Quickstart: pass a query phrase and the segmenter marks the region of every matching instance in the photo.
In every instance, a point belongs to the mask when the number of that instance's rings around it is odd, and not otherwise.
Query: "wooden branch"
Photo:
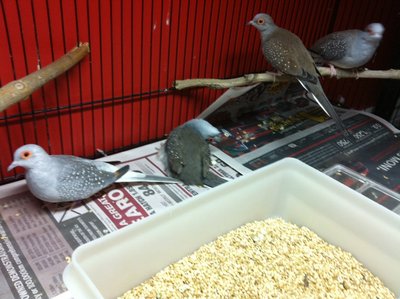
[[[2,87],[0,89],[0,112],[4,111],[8,107],[26,98],[39,88],[45,84],[68,70],[85,57],[90,52],[89,43],[81,43],[57,60],[43,68],[20,79],[10,82]]]
[[[279,82],[293,80],[293,77],[285,75],[280,75],[276,73],[266,72],[267,73],[247,74],[241,77],[229,79],[196,79],[178,80],[174,81],[174,85],[175,89],[179,90],[196,87],[207,87],[215,89],[223,89],[233,87],[245,86],[263,82]],[[338,79],[343,78],[365,78],[388,79],[395,79],[400,80],[400,70],[396,70],[392,69],[383,71],[381,70],[366,70],[359,72],[336,69],[337,73],[335,77]],[[317,67],[322,76],[331,76],[330,68],[326,67]]]

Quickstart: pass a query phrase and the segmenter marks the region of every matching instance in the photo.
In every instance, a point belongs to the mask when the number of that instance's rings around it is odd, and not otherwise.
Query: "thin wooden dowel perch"
[[[57,60],[50,64],[20,79],[8,83],[0,88],[0,113],[10,106],[28,97],[36,90],[51,80],[57,77],[68,70],[75,65],[87,55],[90,52],[89,43],[81,43],[76,47],[74,48]]]
[[[197,79],[175,80],[174,85],[175,89],[179,90],[196,87],[207,87],[215,89],[222,89],[250,85],[262,82],[277,82],[293,80],[292,76],[282,75],[270,72],[265,73],[247,74],[241,77],[229,79]],[[356,72],[356,71],[336,69],[337,74],[334,77],[338,79],[343,78],[357,78],[394,79],[400,80],[400,70],[396,70],[392,69],[388,70],[367,70]],[[330,68],[326,67],[317,67],[322,76],[331,76]]]

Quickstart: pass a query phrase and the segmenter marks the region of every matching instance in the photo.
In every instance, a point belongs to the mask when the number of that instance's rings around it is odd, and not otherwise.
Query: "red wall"
[[[91,43],[91,53],[76,67],[43,87],[26,100],[0,113],[0,183],[13,175],[5,170],[12,159],[12,152],[22,144],[37,143],[53,154],[62,153],[93,157],[97,148],[112,152],[161,139],[173,128],[198,114],[217,98],[222,92],[208,89],[194,89],[182,92],[154,93],[149,96],[148,92],[170,87],[175,79],[206,77],[215,78],[234,77],[247,73],[264,71],[268,68],[261,52],[258,32],[246,24],[257,12],[269,12],[277,24],[298,34],[307,46],[330,31],[363,27],[372,22],[382,22],[387,29],[375,60],[369,68],[391,68],[400,50],[398,34],[400,27],[400,0],[323,0],[277,0],[273,1],[205,0],[151,0],[135,1],[113,0],[18,0],[1,0],[0,5],[0,85],[22,77],[50,63],[71,49],[80,41]],[[346,98],[346,105],[359,109],[374,106],[384,86],[381,80],[346,80],[324,79],[323,83],[329,96],[334,103],[340,94]]]

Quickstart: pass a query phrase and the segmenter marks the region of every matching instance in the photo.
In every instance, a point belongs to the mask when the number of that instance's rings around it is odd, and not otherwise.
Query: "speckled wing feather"
[[[311,52],[316,54],[325,62],[339,60],[345,57],[351,45],[357,34],[361,34],[363,32],[359,30],[348,30],[344,32],[335,32],[327,35],[318,40],[311,48]]]
[[[263,42],[263,52],[266,58],[271,64],[275,68],[282,73],[294,76],[297,78],[314,83],[318,82],[318,76],[311,56],[299,38],[289,31],[282,28],[277,28],[270,36],[268,39]]]
[[[172,175],[177,178],[182,180],[186,184],[203,185],[203,179],[206,175],[208,173],[211,162],[209,145],[196,131],[189,127],[181,126],[172,131],[166,142],[165,149],[167,154],[169,167]]]
[[[82,199],[86,198],[114,183],[116,180],[129,171],[129,165],[125,166],[112,172],[107,169],[101,169],[96,165],[97,161],[88,160],[77,157],[60,155],[61,156],[53,156],[52,159],[56,168],[58,164],[57,183],[56,189],[63,200],[68,201]]]
[[[335,32],[327,35],[317,40],[310,50],[316,63],[327,63],[331,65],[331,69],[334,66],[344,69],[349,69],[361,67],[370,61],[374,55],[382,39],[384,30],[385,30],[382,24],[378,23],[371,23],[363,31],[355,29]]]
[[[183,167],[185,166],[185,162],[183,156],[184,145],[183,142],[180,137],[177,131],[176,132],[177,128],[175,130],[171,132],[166,142],[165,146],[165,150],[167,153],[167,157],[169,169],[175,174],[179,175],[182,171]]]
[[[314,95],[313,98],[320,106],[326,114],[333,118],[341,131],[343,131],[345,135],[349,135],[340,118],[337,114],[332,105],[324,93],[319,81],[316,67],[311,55],[302,42],[296,35],[285,29],[277,27],[275,31],[270,34],[268,38],[263,40],[263,51],[266,58],[275,68],[281,72],[295,77],[305,89]]]

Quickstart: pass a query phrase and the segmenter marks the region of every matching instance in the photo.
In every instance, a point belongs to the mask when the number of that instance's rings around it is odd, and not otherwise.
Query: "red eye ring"
[[[25,151],[21,152],[20,156],[23,160],[27,160],[32,156],[32,152],[30,151]]]
[[[259,25],[263,25],[265,22],[266,21],[262,18],[259,18],[257,21],[257,22]]]

